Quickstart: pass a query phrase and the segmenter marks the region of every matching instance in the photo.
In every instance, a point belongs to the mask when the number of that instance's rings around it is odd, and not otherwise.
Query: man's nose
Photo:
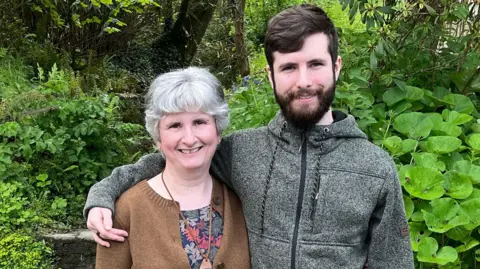
[[[312,85],[312,80],[311,75],[308,69],[306,68],[299,68],[298,74],[297,85],[298,88],[310,88]]]

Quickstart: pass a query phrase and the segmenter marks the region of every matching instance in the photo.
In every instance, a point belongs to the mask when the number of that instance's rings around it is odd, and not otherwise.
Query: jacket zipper
[[[301,175],[297,205],[296,217],[293,236],[292,240],[291,257],[291,268],[294,269],[296,268],[296,252],[298,233],[299,225],[303,204],[304,189],[305,185],[306,169],[306,159],[307,155],[306,140],[306,133],[303,133],[303,139],[301,149]]]

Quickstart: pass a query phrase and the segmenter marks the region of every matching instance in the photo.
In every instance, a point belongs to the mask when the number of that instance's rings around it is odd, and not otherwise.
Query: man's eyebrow
[[[309,59],[308,64],[317,63],[326,64],[326,60],[324,59],[319,58],[315,58],[315,59],[310,60]]]
[[[296,66],[297,64],[293,62],[285,62],[287,63],[280,64],[278,68],[281,69],[286,68],[284,67]]]

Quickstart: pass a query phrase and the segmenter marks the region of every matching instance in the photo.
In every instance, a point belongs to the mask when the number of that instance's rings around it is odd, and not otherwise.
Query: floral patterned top
[[[208,244],[210,223],[209,219],[210,205],[198,209],[185,211],[181,211],[187,220],[190,227],[190,232],[185,229],[185,225],[181,216],[179,216],[179,223],[182,241],[182,245],[187,255],[190,266],[191,269],[196,269],[200,268],[203,258],[199,251],[205,255],[208,251]],[[220,247],[223,234],[223,220],[220,214],[214,209],[212,211],[212,220],[213,224],[212,229],[212,237],[211,248],[209,258],[212,263]],[[195,242],[191,235],[192,233],[195,238],[197,243],[196,245]]]

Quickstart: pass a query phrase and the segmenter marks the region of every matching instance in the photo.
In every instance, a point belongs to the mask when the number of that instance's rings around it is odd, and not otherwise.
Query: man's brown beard
[[[318,123],[330,108],[332,104],[335,94],[335,81],[332,86],[324,91],[320,89],[301,89],[296,91],[292,91],[286,94],[286,96],[281,96],[277,94],[276,89],[274,89],[275,97],[281,109],[282,113],[286,119],[288,121],[299,128],[305,129],[309,128]],[[306,93],[313,94],[318,97],[318,106],[316,110],[310,111],[295,111],[292,107],[292,103],[294,99]]]

